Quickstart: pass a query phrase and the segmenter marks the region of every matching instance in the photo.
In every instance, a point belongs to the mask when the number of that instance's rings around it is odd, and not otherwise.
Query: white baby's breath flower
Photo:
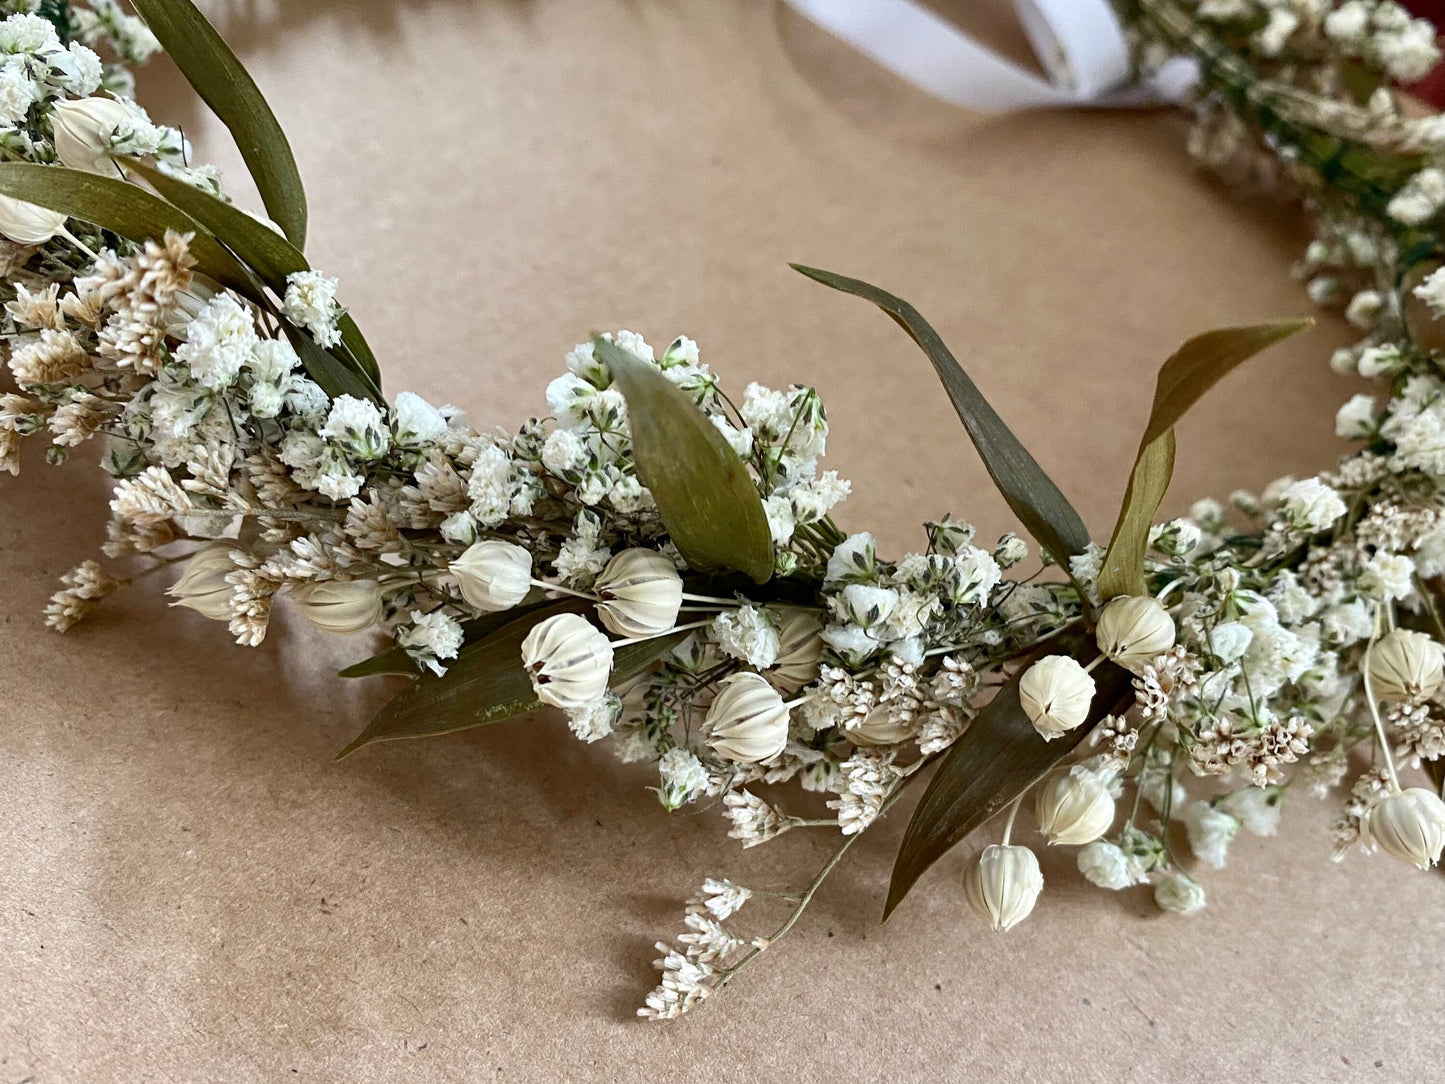
[[[1206,898],[1204,888],[1187,875],[1178,871],[1165,874],[1155,886],[1154,897],[1161,909],[1177,914],[1186,916],[1196,914],[1206,906]]]
[[[1280,497],[1281,510],[1290,526],[1301,531],[1318,532],[1329,527],[1347,511],[1347,506],[1336,490],[1314,477],[1289,484]]]
[[[448,431],[447,421],[439,411],[419,395],[409,392],[402,392],[396,398],[394,406],[394,419],[396,442],[405,447],[421,447],[437,441]]]
[[[776,663],[782,646],[776,619],[768,609],[745,604],[734,609],[721,611],[714,619],[711,628],[712,637],[725,654],[744,661],[757,670],[769,669]]]
[[[1364,562],[1359,588],[1370,597],[1382,601],[1396,601],[1406,599],[1413,590],[1414,564],[1409,558],[1398,554],[1378,553]]]
[[[251,315],[229,294],[217,294],[186,327],[185,341],[176,351],[176,358],[188,365],[195,380],[206,388],[221,389],[231,385],[260,344]]]
[[[342,337],[337,323],[344,312],[336,298],[339,281],[316,270],[307,270],[287,275],[282,311],[287,318],[308,332],[318,345],[328,348],[340,342]]]
[[[397,642],[413,659],[439,675],[445,672],[444,660],[455,658],[462,646],[464,635],[460,623],[454,618],[440,611],[428,613],[413,610],[410,615],[412,624],[397,635]]]
[[[1366,394],[1356,394],[1341,407],[1336,415],[1335,429],[1338,436],[1347,439],[1364,439],[1370,437],[1377,427],[1374,397]]]
[[[1240,822],[1224,809],[1204,801],[1196,801],[1186,807],[1182,818],[1186,828],[1191,849],[1203,864],[1213,869],[1222,869],[1226,862],[1228,846],[1240,828]]]
[[[1081,847],[1077,857],[1077,865],[1080,871],[1089,881],[1097,886],[1113,890],[1120,890],[1138,883],[1139,877],[1132,861],[1118,845],[1102,840],[1096,840]]]
[[[690,751],[681,747],[676,747],[663,754],[659,761],[661,785],[658,791],[659,798],[664,807],[672,811],[691,801],[706,789],[709,781],[708,773],[699,759]]]
[[[380,409],[370,400],[344,394],[334,398],[324,426],[318,431],[319,435],[337,444],[349,454],[361,459],[376,459],[384,455],[390,445],[390,430]]]

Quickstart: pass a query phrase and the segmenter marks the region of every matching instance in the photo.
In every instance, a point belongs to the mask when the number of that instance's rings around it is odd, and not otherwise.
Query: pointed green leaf
[[[667,531],[691,568],[701,571],[737,569],[759,583],[769,580],[773,567],[772,538],[759,492],[742,461],[704,413],[654,366],[640,360],[608,340],[597,337],[594,346],[627,401],[634,457],[640,481],[650,490]]]
[[[157,196],[118,177],[108,177],[59,166],[12,162],[0,164],[0,193],[88,222],[134,241],[161,240],[167,230],[195,234],[189,249],[197,262],[197,268],[226,285],[250,296],[256,288],[250,277],[234,256],[190,216]]]
[[[895,860],[884,912],[885,921],[925,871],[944,854],[1034,784],[1078,745],[1096,723],[1131,697],[1129,673],[1107,661],[1094,669],[1097,690],[1088,719],[1080,726],[1047,743],[1037,732],[1019,704],[1018,689],[1023,667],[972,720],[964,734],[946,754],[914,812]],[[1058,638],[1029,659],[1063,651],[1077,654],[1090,648],[1082,634]]]
[[[1164,363],[1158,374],[1153,405],[1124,500],[1099,577],[1099,591],[1104,600],[1120,594],[1146,594],[1144,566],[1150,528],[1170,482],[1174,460],[1173,426],[1218,380],[1246,360],[1275,343],[1313,324],[1313,319],[1302,318],[1238,328],[1217,329],[1192,338]]]
[[[1118,595],[1143,595],[1149,593],[1144,573],[1144,563],[1153,521],[1171,480],[1175,457],[1175,432],[1171,427],[1157,437],[1140,452],[1134,466],[1121,509],[1098,578],[1098,587],[1101,598],[1107,600]]]
[[[285,238],[241,209],[143,162],[131,159],[117,159],[120,165],[141,175],[164,198],[199,223],[235,253],[279,298],[284,295],[287,276],[310,268],[302,252]],[[338,324],[347,357],[376,386],[380,387],[380,374],[375,358],[350,314],[344,314]]]
[[[370,399],[385,411],[388,407],[380,390],[366,373],[360,371],[353,365],[319,346],[307,332],[297,327],[283,316],[276,316],[277,321],[298,355],[307,374],[333,399],[344,394],[363,399]]]
[[[189,0],[133,0],[133,5],[201,98],[229,129],[256,184],[269,215],[299,248],[304,248],[307,222],[306,196],[291,149],[277,119],[249,74],[214,28]]]
[[[534,625],[553,614],[578,610],[576,599],[549,605],[509,623],[487,637],[462,649],[442,677],[426,674],[387,703],[359,736],[338,753],[338,760],[374,742],[439,735],[507,720],[542,708],[521,659],[521,644]],[[690,634],[684,631],[615,648],[611,683],[617,685],[642,671]]]
[[[823,270],[792,264],[793,269],[827,286],[871,301],[896,321],[928,355],[993,481],[1019,520],[1063,569],[1068,570],[1070,557],[1082,553],[1090,542],[1088,531],[1076,511],[989,404],[930,325],[910,304],[870,284]]]
[[[1269,346],[1313,325],[1314,319],[1306,317],[1276,321],[1260,325],[1212,330],[1190,339],[1164,363],[1159,372],[1151,415],[1140,443],[1141,450],[1169,428],[1173,427],[1204,393],[1232,369]]]

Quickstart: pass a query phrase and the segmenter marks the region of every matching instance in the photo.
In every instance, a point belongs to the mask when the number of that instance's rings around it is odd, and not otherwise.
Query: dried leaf
[[[511,622],[479,641],[462,649],[442,676],[424,675],[381,708],[362,733],[338,754],[339,759],[375,742],[432,736],[499,722],[535,711],[541,708],[521,659],[521,644],[534,625],[552,614],[578,610],[575,599],[548,605]],[[612,684],[617,685],[636,675],[689,635],[685,630],[614,649]]]
[[[251,297],[256,285],[238,260],[193,218],[161,198],[118,177],[108,177],[60,166],[13,162],[0,164],[0,193],[88,222],[134,241],[160,240],[168,230],[195,235],[189,247],[200,271]]]
[[[1241,363],[1271,345],[1313,324],[1313,319],[1302,318],[1245,327],[1213,330],[1190,339],[1162,365],[1158,375],[1153,405],[1124,500],[1099,577],[1099,591],[1104,600],[1122,594],[1145,594],[1144,563],[1152,521],[1169,485],[1174,461],[1173,426],[1212,385]]]
[[[640,481],[650,490],[669,535],[691,567],[701,572],[736,569],[761,584],[769,579],[774,565],[772,539],[760,495],[744,464],[704,413],[654,366],[642,361],[613,343],[598,336],[593,344],[627,401],[635,463]]]
[[[1069,557],[1083,553],[1090,541],[1088,532],[1077,512],[989,404],[930,325],[910,304],[870,284],[823,270],[792,264],[793,269],[827,286],[871,301],[896,321],[929,357],[995,485],[1028,531],[1065,571],[1069,569]]]
[[[306,198],[293,153],[277,119],[247,71],[214,28],[189,0],[133,0],[133,5],[191,85],[232,134],[268,212],[298,248],[304,248],[307,223]]]

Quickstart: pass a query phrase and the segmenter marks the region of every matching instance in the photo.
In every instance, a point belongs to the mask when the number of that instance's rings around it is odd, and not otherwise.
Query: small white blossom
[[[330,348],[342,340],[337,323],[344,311],[336,300],[338,281],[315,269],[289,274],[283,300],[282,311],[286,317],[309,333],[319,346]]]

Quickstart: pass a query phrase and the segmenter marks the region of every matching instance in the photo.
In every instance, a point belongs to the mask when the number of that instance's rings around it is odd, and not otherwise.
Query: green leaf
[[[60,166],[13,162],[0,164],[0,193],[86,221],[134,241],[161,240],[167,230],[194,234],[190,249],[199,270],[250,297],[256,288],[246,270],[229,251],[187,214],[157,196],[118,177],[107,177]]]
[[[258,188],[267,212],[297,247],[304,248],[307,222],[306,196],[289,143],[278,122],[252,78],[215,29],[189,0],[133,0],[133,5],[198,94],[229,129]]]
[[[1070,557],[1084,552],[1091,539],[1080,516],[989,404],[930,325],[910,304],[870,284],[823,270],[792,264],[793,269],[827,286],[871,301],[896,321],[929,357],[994,483],[1022,524],[1064,570],[1068,570]]]
[[[534,625],[550,615],[578,610],[577,600],[568,600],[547,606],[511,622],[485,638],[462,649],[442,677],[426,674],[383,706],[361,734],[338,754],[339,759],[375,742],[432,736],[499,722],[535,711],[541,708],[521,659],[521,644]],[[614,686],[639,673],[688,636],[687,630],[615,648],[612,676]]]
[[[1265,348],[1313,324],[1309,317],[1245,327],[1213,330],[1189,339],[1159,370],[1151,414],[1144,433],[1129,484],[1099,577],[1099,591],[1104,600],[1122,594],[1137,595],[1146,593],[1144,567],[1149,531],[1169,484],[1174,462],[1174,424],[1224,375]]]
[[[1134,466],[1121,509],[1098,578],[1098,587],[1101,598],[1107,600],[1118,595],[1143,595],[1148,593],[1144,572],[1144,563],[1153,521],[1170,483],[1175,459],[1175,434],[1171,427],[1157,437],[1140,452]]]
[[[773,567],[772,539],[760,495],[744,464],[704,413],[656,367],[637,358],[608,340],[596,337],[593,344],[626,399],[636,467],[640,481],[651,491],[665,528],[691,568],[701,571],[737,569],[761,584],[770,578]]]
[[[370,399],[385,411],[388,407],[380,390],[366,373],[359,370],[353,365],[319,346],[307,332],[297,327],[283,316],[276,316],[277,320],[300,359],[308,375],[333,399],[344,394],[363,399]]]
[[[1018,685],[1026,666],[1021,668],[972,721],[961,739],[947,752],[912,816],[895,861],[883,917],[887,919],[921,876],[940,857],[1029,788],[1073,750],[1103,716],[1132,698],[1129,673],[1107,661],[1094,669],[1097,691],[1088,717],[1082,725],[1047,743],[1036,731],[1019,703]],[[1082,652],[1091,647],[1082,634],[1074,634],[1054,641],[1030,657],[1030,663],[1044,654]]]
[[[130,159],[117,159],[120,165],[143,176],[161,196],[195,220],[233,251],[280,299],[284,294],[288,275],[311,269],[305,255],[285,238],[241,209],[143,162]],[[350,314],[344,314],[338,324],[349,361],[379,389],[380,375],[375,358]]]

